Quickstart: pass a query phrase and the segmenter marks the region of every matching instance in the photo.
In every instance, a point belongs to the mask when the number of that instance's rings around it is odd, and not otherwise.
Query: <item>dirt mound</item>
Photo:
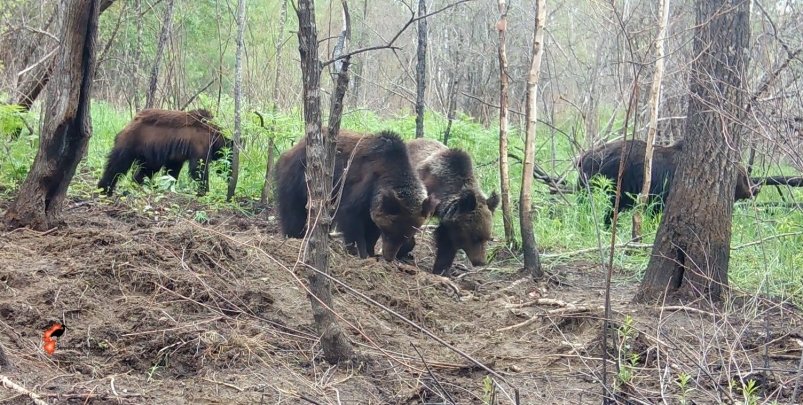
[[[212,213],[206,225],[168,215],[143,215],[120,205],[73,204],[66,213],[69,227],[45,233],[19,230],[0,235],[0,317],[3,329],[0,340],[13,367],[1,373],[49,400],[64,403],[258,403],[347,403],[399,404],[436,402],[473,403],[511,403],[516,387],[523,403],[599,403],[603,271],[591,263],[551,266],[549,282],[537,284],[518,272],[513,264],[461,272],[450,280],[427,273],[434,254],[426,236],[416,247],[417,265],[389,264],[372,259],[360,260],[346,255],[336,242],[331,257],[332,274],[344,284],[334,284],[335,307],[351,340],[370,361],[360,371],[323,362],[305,291],[306,274],[296,264],[302,241],[279,238],[274,221],[228,212]],[[759,317],[712,314],[691,308],[658,309],[629,306],[633,283],[616,282],[613,292],[614,316],[606,350],[619,367],[608,367],[619,396],[650,401],[686,396],[698,403],[714,403],[737,393],[735,381],[757,380],[756,396],[784,400],[790,399],[793,382],[783,370],[794,370],[800,354],[794,343],[800,332],[800,315],[775,307],[768,325]],[[42,351],[42,332],[54,321],[63,321],[67,328],[51,358]],[[744,307],[768,315],[770,306],[748,299]],[[693,377],[687,390],[674,382],[683,372]],[[765,358],[770,366],[759,374],[745,364],[759,364]],[[717,358],[698,362],[713,351],[719,353]],[[429,332],[461,352],[444,347]],[[496,371],[494,376],[467,356]]]

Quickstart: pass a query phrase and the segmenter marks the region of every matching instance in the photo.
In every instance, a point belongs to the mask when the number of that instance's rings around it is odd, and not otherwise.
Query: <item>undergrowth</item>
[[[730,279],[734,285],[750,292],[770,294],[803,303],[803,264],[803,213],[799,210],[763,206],[780,198],[774,187],[768,187],[755,200],[737,203],[734,210]],[[535,232],[544,263],[549,266],[580,260],[595,263],[606,262],[611,233],[602,227],[602,214],[609,203],[601,192],[595,192],[592,199],[578,199],[575,194],[550,194],[547,185],[536,182],[533,199],[536,209]],[[205,208],[175,206],[166,210],[177,215],[184,215],[202,222],[208,219],[208,211],[225,208],[248,211],[249,203],[258,200],[263,186],[270,137],[274,138],[277,154],[291,146],[301,136],[303,128],[300,110],[271,113],[269,108],[245,108],[243,140],[237,196],[233,202],[225,202],[226,183],[223,177],[210,173],[210,193],[195,200]],[[82,161],[69,191],[70,196],[77,199],[100,198],[96,186],[115,136],[133,116],[132,112],[119,109],[100,100],[92,105],[93,132],[86,157]],[[24,127],[17,139],[11,139],[9,133],[16,119],[24,118],[32,128],[36,128],[37,111],[21,114],[14,110],[0,110],[0,129],[4,148],[0,161],[0,198],[10,200],[27,173],[36,152],[38,137]],[[468,116],[458,116],[452,126],[448,146],[464,149],[472,155],[481,186],[486,193],[499,189],[497,129],[484,127]],[[565,174],[569,187],[574,188],[577,174],[572,171],[574,158],[580,153],[576,146],[583,138],[571,121],[566,121],[561,128],[538,127],[536,163],[556,177]],[[158,204],[164,194],[173,192],[194,195],[195,188],[185,168],[176,181],[161,172],[142,188],[131,181],[131,173],[119,183],[117,193],[135,209],[146,212]],[[413,138],[415,125],[413,116],[382,117],[365,110],[355,110],[344,115],[341,127],[361,132],[373,132],[385,129],[396,131],[405,139]],[[637,282],[648,261],[650,251],[644,244],[652,244],[660,220],[659,216],[646,218],[642,227],[644,239],[634,247],[617,249],[613,259],[615,266],[632,275],[633,282]],[[197,105],[211,110],[229,136],[233,125],[233,102],[225,97],[219,108],[209,108],[216,102],[201,97]],[[447,124],[443,117],[428,112],[425,118],[426,136],[441,140]],[[522,164],[515,157],[510,160],[514,219],[517,214]],[[625,245],[630,239],[631,212],[620,214],[616,245]],[[523,132],[514,126],[510,134],[510,152],[516,156],[523,156]],[[504,240],[501,215],[498,210],[495,214],[494,234],[497,241]],[[787,201],[803,201],[803,191],[794,189],[782,191]],[[777,167],[774,174],[789,173],[789,167]],[[259,111],[264,118],[263,122],[253,111]],[[499,243],[497,250],[507,248]],[[518,219],[513,223],[518,230]]]

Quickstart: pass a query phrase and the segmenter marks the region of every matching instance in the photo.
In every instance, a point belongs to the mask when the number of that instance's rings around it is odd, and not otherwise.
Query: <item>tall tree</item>
[[[276,118],[278,111],[278,106],[279,88],[281,69],[280,59],[284,41],[283,37],[287,20],[287,0],[281,0],[280,13],[280,24],[279,32],[276,37],[276,41],[274,45],[274,51],[275,55],[273,76],[274,80],[272,90],[272,109],[270,137],[268,141],[268,154],[265,174],[265,178],[260,198],[261,204],[265,204],[269,203],[271,186],[273,180],[272,172],[275,155],[276,123]]]
[[[238,0],[237,19],[237,34],[235,58],[235,74],[234,97],[235,108],[234,115],[234,130],[232,147],[231,174],[229,181],[227,192],[227,200],[231,200],[235,193],[239,174],[239,154],[241,147],[241,135],[242,97],[242,57],[244,45],[243,37],[246,20],[245,12],[246,14],[245,0]]]
[[[426,87],[426,65],[427,43],[427,19],[423,18],[427,13],[426,0],[418,0],[418,21],[417,25],[418,29],[417,42],[416,87],[416,102],[415,106],[416,116],[416,138],[422,138],[424,134],[425,91]]]
[[[61,223],[60,217],[63,203],[70,182],[80,161],[85,154],[91,131],[90,102],[95,63],[96,41],[101,0],[70,0],[65,3],[64,18],[61,35],[61,45],[56,58],[45,108],[43,129],[38,150],[31,169],[22,185],[16,198],[4,215],[5,222],[12,228],[28,226],[34,229],[43,230],[49,229]]]
[[[507,6],[505,0],[498,0],[498,8],[500,17],[496,27],[498,31],[499,42],[498,47],[498,56],[500,72],[500,101],[499,124],[499,163],[501,190],[501,201],[504,231],[506,244],[509,246],[515,242],[515,236],[513,227],[512,210],[510,199],[510,184],[508,150],[508,109],[509,87],[508,65],[506,49],[507,15]]]
[[[364,101],[360,94],[363,88],[362,83],[363,67],[368,63],[368,53],[364,53],[355,58],[357,62],[352,64],[352,70],[354,78],[352,81],[352,92],[351,97],[353,107],[359,105]],[[358,48],[364,46],[365,38],[365,33],[368,29],[368,0],[363,0],[362,7],[362,13],[361,26],[357,33],[357,37],[355,40],[355,47]]]
[[[535,26],[532,43],[532,60],[527,79],[527,87],[525,113],[526,119],[525,154],[524,158],[520,199],[520,221],[525,269],[532,274],[533,278],[540,280],[543,276],[533,228],[532,193],[535,153],[535,142],[537,118],[537,96],[540,70],[544,47],[544,26],[546,14],[545,0],[536,0],[536,9]]]
[[[166,10],[162,24],[161,31],[153,65],[150,73],[148,89],[147,88],[145,108],[153,108],[155,103],[155,97],[161,64],[161,60],[170,35],[175,0],[167,0]]]
[[[643,209],[648,200],[649,191],[651,186],[652,160],[658,122],[658,118],[661,96],[661,84],[664,72],[666,33],[668,22],[670,0],[659,0],[659,8],[661,12],[659,19],[658,32],[655,41],[655,70],[653,75],[648,103],[649,118],[644,163],[643,187],[638,197],[638,205],[632,216],[632,238],[639,238],[641,234],[642,214]]]
[[[318,56],[318,46],[314,4],[314,0],[299,0],[296,11],[299,22],[298,38],[303,84],[303,105],[306,135],[307,139],[306,148],[307,165],[306,170],[307,186],[309,190],[309,224],[305,238],[308,242],[303,262],[312,269],[309,273],[310,288],[309,295],[315,324],[318,331],[325,358],[332,364],[354,358],[354,351],[348,339],[339,325],[334,314],[330,286],[327,277],[320,273],[328,273],[329,233],[331,222],[330,205],[333,181],[336,129],[322,133],[321,120],[320,84],[322,65]]]
[[[746,68],[750,33],[749,20],[750,0],[697,0],[695,4],[696,25],[693,44],[694,54],[689,77],[691,93],[687,115],[685,145],[678,157],[678,168],[673,179],[663,218],[657,234],[648,266],[635,301],[660,301],[667,294],[676,296],[705,297],[715,301],[720,300],[722,291],[727,288],[733,203],[742,134],[741,124],[746,98],[743,87]]]
[[[141,101],[139,88],[140,70],[140,63],[142,56],[143,24],[143,11],[142,2],[145,0],[136,0],[135,7],[137,19],[136,22],[136,29],[135,48],[133,51],[133,62],[130,67],[131,81],[131,92],[134,93],[130,95],[132,101],[132,105],[135,111],[138,111]]]

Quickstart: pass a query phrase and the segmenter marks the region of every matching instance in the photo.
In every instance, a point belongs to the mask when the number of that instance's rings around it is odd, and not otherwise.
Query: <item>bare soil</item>
[[[334,285],[335,308],[352,342],[368,361],[360,365],[329,365],[320,353],[305,291],[306,274],[297,263],[303,242],[281,238],[268,212],[252,215],[230,212],[209,212],[210,223],[202,225],[171,210],[167,199],[144,214],[119,202],[73,201],[64,209],[67,226],[43,233],[22,229],[0,234],[0,341],[10,364],[1,368],[1,374],[51,403],[198,404],[216,403],[325,404],[514,403],[516,389],[521,404],[601,403],[602,392],[602,321],[606,272],[597,264],[578,262],[548,265],[549,280],[536,283],[520,271],[515,258],[498,260],[485,268],[464,268],[448,279],[429,274],[434,255],[431,239],[425,234],[414,252],[417,264],[389,264],[373,259],[362,260],[345,255],[338,241],[332,246],[332,276],[374,301],[370,302],[342,286]],[[765,299],[736,296],[719,309],[693,304],[660,307],[629,304],[637,286],[634,275],[614,273],[611,292],[612,316],[607,342],[610,359],[607,378],[621,403],[714,403],[741,402],[744,394],[788,404],[803,401],[803,386],[793,400],[795,383],[803,384],[799,372],[803,334],[800,311]],[[43,352],[42,333],[53,321],[63,321],[67,327],[52,357]],[[389,308],[496,372],[496,376],[389,312]],[[9,389],[0,389],[0,403],[30,403],[30,399]],[[742,393],[749,378],[757,382],[753,391]],[[687,384],[677,382],[682,374],[690,376]]]

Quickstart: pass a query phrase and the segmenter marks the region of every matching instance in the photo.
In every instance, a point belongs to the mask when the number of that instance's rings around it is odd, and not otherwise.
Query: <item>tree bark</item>
[[[139,111],[141,100],[139,95],[140,63],[142,56],[143,21],[142,2],[145,0],[136,0],[135,6],[137,19],[136,24],[136,47],[133,51],[133,62],[130,67],[131,81],[131,100],[134,101],[129,105],[134,107],[134,111]]]
[[[542,269],[536,244],[533,226],[532,199],[532,191],[535,155],[535,145],[537,114],[537,96],[541,62],[543,54],[544,26],[546,14],[545,10],[545,0],[536,0],[536,7],[535,28],[532,43],[532,60],[527,79],[526,108],[526,125],[525,152],[522,177],[522,184],[520,198],[520,226],[521,230],[525,270],[532,274],[534,279],[541,279],[544,274]]]
[[[279,60],[284,42],[282,38],[284,33],[287,20],[287,0],[282,0],[280,11],[280,30],[276,38],[275,48],[274,81],[272,91],[272,111],[270,135],[268,142],[268,154],[265,175],[265,179],[260,198],[260,202],[264,205],[268,204],[270,200],[270,194],[273,181],[273,177],[272,173],[275,156],[275,134],[277,130],[276,125],[276,116],[278,112],[279,83],[280,81],[280,65]]]
[[[368,53],[363,53],[365,54],[359,55],[358,62],[352,64],[352,69],[354,78],[352,82],[352,93],[350,97],[352,101],[352,106],[357,106],[364,102],[361,92],[363,88],[362,81],[363,69],[367,62]],[[368,28],[367,19],[368,16],[367,11],[368,0],[363,0],[362,9],[362,26],[358,32],[358,35],[355,41],[355,47],[360,48],[364,46],[364,42],[365,32]]]
[[[501,190],[501,204],[506,245],[510,246],[515,243],[515,235],[513,226],[512,211],[510,196],[510,182],[508,152],[508,121],[509,87],[508,64],[506,51],[507,7],[505,0],[498,0],[498,6],[500,17],[496,27],[498,31],[499,42],[498,47],[498,56],[500,72],[500,102],[499,125],[499,163]]]
[[[664,212],[644,278],[634,300],[641,302],[659,302],[667,296],[696,299],[702,297],[715,301],[722,300],[722,293],[728,286],[728,269],[730,249],[732,212],[742,133],[740,122],[744,114],[745,100],[743,75],[746,70],[749,41],[749,0],[696,0],[696,26],[693,44],[694,54],[690,75],[691,96],[687,116],[685,145],[678,157],[679,161]]]
[[[323,135],[321,130],[320,97],[320,81],[322,66],[318,56],[317,30],[315,21],[314,0],[299,0],[296,10],[299,22],[298,40],[303,82],[303,99],[305,126],[307,139],[306,150],[307,166],[306,170],[307,186],[309,190],[309,213],[310,223],[305,238],[308,242],[304,258],[305,265],[328,274],[328,236],[332,220],[329,209],[334,167],[335,135],[333,130]],[[321,343],[326,360],[333,364],[354,358],[354,351],[342,328],[338,324],[334,314],[330,287],[328,279],[314,270],[309,270],[309,297],[316,327],[321,337]]]
[[[443,136],[443,144],[448,146],[448,141],[450,136],[451,130],[455,115],[456,107],[456,102],[458,90],[460,86],[460,75],[456,68],[454,73],[455,77],[453,79],[449,88],[448,98],[447,127]]]
[[[241,147],[241,127],[242,105],[242,57],[244,45],[243,37],[246,20],[245,12],[246,14],[245,0],[238,0],[237,23],[237,39],[235,59],[235,74],[234,97],[235,110],[234,113],[234,130],[232,146],[231,172],[227,192],[227,201],[231,200],[235,194],[239,173],[239,154]]]
[[[16,198],[4,215],[4,219],[9,227],[15,228],[27,226],[39,230],[47,230],[61,223],[62,204],[70,182],[80,161],[85,154],[91,131],[90,102],[95,65],[95,57],[100,0],[71,0],[67,3],[62,31],[62,44],[55,60],[54,72],[45,108],[45,118],[38,151],[31,169],[22,185]]]
[[[424,123],[425,101],[424,99],[426,86],[426,62],[427,40],[427,22],[426,18],[421,18],[418,22],[417,51],[416,78],[416,102],[415,106],[416,116],[416,138],[423,138],[424,134]],[[418,0],[418,17],[426,16],[427,12],[426,0]]]
[[[146,95],[146,99],[145,108],[153,108],[155,103],[155,98],[162,57],[170,35],[175,0],[167,0],[166,10],[158,43],[153,66],[150,73],[149,84]]]
[[[666,30],[668,24],[670,0],[659,0],[659,7],[661,12],[655,44],[656,52],[655,70],[653,75],[648,103],[649,117],[644,163],[644,181],[642,189],[638,197],[637,206],[633,213],[631,233],[632,238],[638,240],[641,234],[642,214],[647,201],[651,184],[652,160],[657,129],[657,122],[661,97],[661,84],[664,73]]]

